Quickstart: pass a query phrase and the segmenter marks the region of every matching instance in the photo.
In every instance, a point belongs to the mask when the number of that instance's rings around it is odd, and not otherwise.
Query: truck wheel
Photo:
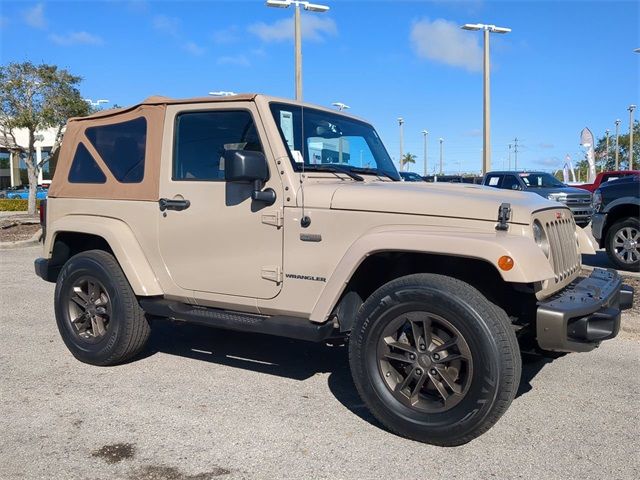
[[[634,217],[630,217],[616,222],[608,229],[605,242],[607,254],[614,265],[619,269],[630,271],[640,271],[640,220]]]
[[[144,346],[150,334],[150,327],[126,278],[115,258],[109,253],[99,250],[91,250],[76,255],[68,260],[59,274],[55,291],[55,310],[57,325],[63,340],[70,351],[80,361],[91,364],[104,366],[122,363],[139,353]]]
[[[371,295],[360,309],[350,338],[349,357],[354,382],[361,397],[375,417],[392,432],[411,439],[442,446],[454,446],[466,443],[488,430],[508,408],[517,391],[521,370],[521,360],[518,344],[510,322],[505,312],[490,302],[472,286],[453,278],[432,274],[414,274],[389,282]]]

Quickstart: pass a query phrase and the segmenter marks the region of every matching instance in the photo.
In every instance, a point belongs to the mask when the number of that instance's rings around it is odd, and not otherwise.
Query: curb
[[[25,247],[29,246],[36,245],[40,243],[40,239],[42,235],[42,229],[39,229],[30,239],[10,242],[0,242],[0,250],[4,250],[9,249]]]

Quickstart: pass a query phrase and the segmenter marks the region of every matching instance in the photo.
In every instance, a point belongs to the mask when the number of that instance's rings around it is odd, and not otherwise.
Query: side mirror
[[[521,190],[523,189],[519,186],[521,185],[513,184],[511,187],[512,190]]]
[[[252,200],[263,202],[269,205],[274,203],[276,199],[275,191],[270,188],[263,191],[262,189],[269,176],[269,171],[266,158],[262,152],[239,150],[227,150],[224,155],[224,165],[225,179],[227,182],[240,183],[253,183]]]

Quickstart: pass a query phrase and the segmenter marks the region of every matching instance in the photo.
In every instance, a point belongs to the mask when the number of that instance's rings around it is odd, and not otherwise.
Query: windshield
[[[272,103],[270,108],[283,141],[287,147],[295,171],[302,171],[303,165],[310,170],[321,170],[334,171],[345,170],[356,173],[383,175],[394,180],[400,180],[397,171],[385,148],[373,127],[363,122],[340,115],[309,108],[279,103]]]
[[[566,187],[566,185],[561,182],[554,177],[550,174],[546,173],[521,173],[520,176],[523,181],[527,186],[529,188],[547,188]]]

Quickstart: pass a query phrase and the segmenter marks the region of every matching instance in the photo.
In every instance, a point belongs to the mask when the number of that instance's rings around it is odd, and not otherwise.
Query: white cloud
[[[159,31],[166,34],[176,37],[179,35],[180,23],[180,19],[175,17],[171,17],[164,15],[154,15],[152,23],[154,28]]]
[[[183,46],[186,51],[191,54],[195,56],[199,56],[205,53],[205,49],[199,45],[194,42],[190,41],[186,42]]]
[[[276,42],[293,40],[294,34],[294,22],[293,18],[282,19],[270,24],[260,22],[253,24],[248,27],[249,32],[254,34],[260,38],[263,42]],[[331,18],[319,16],[304,15],[301,21],[302,31],[302,35],[306,40],[322,42],[329,36],[334,36],[338,33],[336,24]]]
[[[217,30],[211,34],[211,38],[214,43],[219,44],[227,44],[232,43],[239,40],[240,34],[239,29],[237,25],[233,25],[227,28]]]
[[[462,67],[470,71],[482,71],[482,49],[479,42],[481,35],[477,32],[470,32],[461,29],[457,23],[441,19],[431,20],[425,19],[413,24],[410,36],[412,45],[418,56],[446,64],[451,66]]]
[[[26,10],[23,15],[24,17],[24,21],[30,26],[36,28],[45,28],[47,24],[44,14],[44,3],[39,3],[34,6]]]
[[[233,65],[237,66],[246,67],[250,66],[250,62],[248,58],[244,55],[239,55],[235,56],[222,56],[217,59],[217,64],[222,65]]]
[[[102,38],[96,35],[91,34],[85,31],[80,31],[78,32],[70,32],[65,35],[55,34],[51,34],[49,38],[55,43],[62,46],[83,45],[88,45],[99,46],[105,44]]]

